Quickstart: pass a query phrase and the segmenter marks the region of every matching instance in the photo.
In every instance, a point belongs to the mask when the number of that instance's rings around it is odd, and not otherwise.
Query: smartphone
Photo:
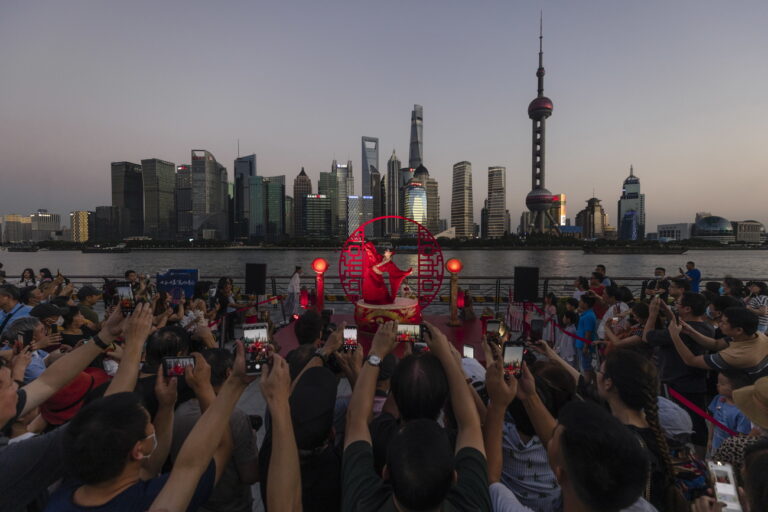
[[[194,368],[195,364],[195,360],[194,357],[188,356],[182,357],[166,357],[162,358],[163,375],[167,377],[183,376],[187,366]]]
[[[413,352],[419,354],[417,353],[429,352],[429,348],[426,342],[414,342],[413,347]]]
[[[34,338],[34,330],[30,329],[31,330],[26,330],[21,333],[18,335],[18,339],[22,342],[23,346],[29,346],[32,342]]]
[[[708,467],[714,480],[714,486],[715,496],[718,501],[726,504],[725,512],[741,512],[742,510],[738,497],[738,494],[732,465],[727,463],[708,461]]]
[[[359,345],[357,338],[358,330],[357,326],[345,326],[343,334],[343,341],[342,350],[345,352],[356,351]]]
[[[258,323],[254,324],[251,324],[244,326],[243,335],[243,342],[257,342],[268,343],[269,339],[268,330],[269,327],[267,323]]]
[[[124,316],[127,316],[135,310],[136,303],[132,288],[130,283],[124,282],[125,283],[120,283],[115,287],[115,291],[120,308]]]
[[[462,354],[464,358],[474,358],[474,348],[471,346],[467,345],[463,345],[463,349]]]
[[[397,335],[397,341],[400,342],[419,343],[423,343],[423,326],[420,324],[398,324]]]
[[[489,320],[486,325],[486,330],[487,334],[500,334],[501,328],[501,322],[498,320]]]
[[[250,340],[246,339],[244,342],[245,355],[246,373],[248,375],[260,375],[265,365],[270,364],[270,344],[265,340]]]
[[[520,377],[524,353],[524,348],[522,345],[514,343],[505,343],[503,350],[503,365],[505,376],[508,380],[512,376],[518,378]]]
[[[537,341],[542,339],[543,337],[544,323],[544,319],[532,319],[531,322],[530,339],[533,341]]]

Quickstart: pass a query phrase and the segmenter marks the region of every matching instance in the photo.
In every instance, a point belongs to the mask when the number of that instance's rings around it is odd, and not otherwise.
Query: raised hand
[[[245,356],[245,349],[242,341],[235,341],[235,356],[231,378],[239,380],[242,384],[246,385],[256,380],[256,376],[251,375],[247,375],[246,371]],[[270,358],[273,362],[276,357],[281,357],[270,350]],[[269,363],[262,371],[266,370],[273,363]]]
[[[124,337],[128,346],[139,346],[144,344],[148,337],[152,329],[153,317],[153,309],[150,304],[144,303],[140,303],[136,307],[132,315],[126,319],[124,327]]]
[[[177,377],[167,377],[163,375],[162,365],[158,367],[158,368],[155,386],[155,392],[159,405],[171,407],[176,403],[177,397]]]
[[[505,379],[503,367],[501,360],[495,360],[487,367],[485,384],[490,400],[493,405],[500,405],[506,408],[514,399],[518,393],[518,379],[513,378]]]
[[[397,322],[387,322],[381,325],[380,325],[373,339],[371,346],[370,354],[374,354],[382,359],[392,351],[396,343]]]
[[[291,381],[287,362],[280,356],[275,354],[271,365],[266,366],[263,370],[260,382],[260,386],[262,394],[269,404],[282,403],[288,403],[290,392]]]
[[[341,326],[337,327],[328,337],[322,349],[323,353],[326,357],[334,353],[340,349],[342,345],[343,341],[343,333],[346,326],[346,322],[342,322]]]
[[[195,352],[195,353],[190,354],[195,360],[194,368],[188,365],[185,369],[185,381],[199,397],[201,392],[206,390],[208,386],[211,386],[211,370],[210,366],[200,353]]]
[[[536,394],[536,387],[535,380],[528,367],[527,363],[524,362],[522,366],[522,372],[517,384],[517,397],[524,400],[533,395]]]
[[[425,339],[430,350],[438,357],[443,353],[450,354],[449,342],[447,338],[439,328],[428,322],[424,322],[428,329]]]

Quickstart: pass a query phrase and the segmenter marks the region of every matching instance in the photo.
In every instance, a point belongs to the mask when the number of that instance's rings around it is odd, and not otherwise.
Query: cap
[[[659,422],[662,429],[669,438],[676,438],[677,436],[691,434],[694,432],[691,417],[684,409],[672,401],[660,395],[657,400],[659,415]]]
[[[97,295],[102,295],[102,291],[90,285],[86,285],[78,290],[77,294],[78,300],[82,301],[87,297]]]
[[[40,406],[40,413],[45,421],[53,425],[61,425],[72,419],[82,407],[89,392],[109,380],[109,376],[102,369],[90,367],[77,376]]]
[[[45,318],[61,316],[69,312],[53,304],[49,303],[44,304],[40,304],[31,309],[30,315],[36,318],[41,320]]]
[[[733,391],[733,399],[739,409],[755,424],[764,429],[768,429],[768,377],[764,377],[757,380],[754,385],[744,387]]]

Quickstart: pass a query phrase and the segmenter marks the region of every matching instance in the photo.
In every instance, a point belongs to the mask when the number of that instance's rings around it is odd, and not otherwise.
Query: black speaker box
[[[251,295],[266,295],[266,272],[267,266],[266,264],[252,263],[246,263],[245,288],[245,293]]]
[[[538,291],[539,277],[539,267],[514,267],[514,286],[513,293],[515,302],[538,302],[540,299]]]

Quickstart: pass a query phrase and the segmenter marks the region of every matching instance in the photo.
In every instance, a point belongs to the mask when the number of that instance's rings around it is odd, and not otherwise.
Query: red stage
[[[453,327],[448,325],[449,316],[436,316],[424,315],[425,320],[441,329],[446,335],[449,341],[453,343],[457,350],[462,354],[462,346],[466,344],[473,347],[475,358],[479,360],[484,360],[484,353],[481,345],[482,337],[482,323],[480,318],[463,322],[461,326]],[[275,334],[275,341],[281,348],[280,354],[284,357],[290,351],[298,346],[294,331],[294,324],[292,323],[282,329]],[[331,321],[340,327],[342,322],[347,322],[348,325],[354,325],[354,314],[335,314]],[[371,336],[359,331],[359,343],[364,346],[366,354],[370,346]],[[395,354],[400,356],[403,348],[396,348]]]

